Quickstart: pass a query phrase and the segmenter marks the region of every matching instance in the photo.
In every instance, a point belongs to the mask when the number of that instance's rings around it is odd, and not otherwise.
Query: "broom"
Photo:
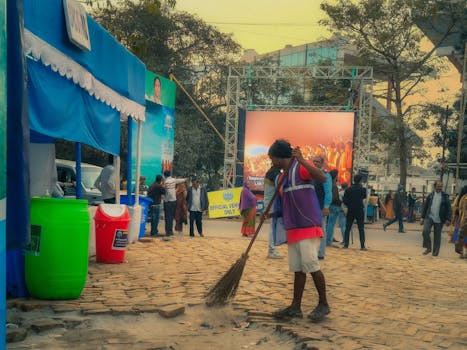
[[[293,157],[284,171],[285,175],[281,177],[277,185],[274,193],[269,203],[264,212],[260,217],[260,221],[250,242],[245,252],[241,256],[212,288],[206,293],[206,305],[210,306],[226,304],[230,299],[234,297],[237,291],[242,274],[248,258],[248,254],[268,214],[279,192],[283,182],[290,168],[293,161]]]

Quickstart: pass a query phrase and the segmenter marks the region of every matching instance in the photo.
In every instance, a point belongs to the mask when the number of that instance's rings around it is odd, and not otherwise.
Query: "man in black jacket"
[[[187,199],[188,209],[190,214],[189,217],[190,237],[194,237],[194,223],[196,223],[196,226],[199,236],[204,237],[202,225],[202,218],[203,212],[207,211],[209,204],[208,199],[207,192],[205,187],[201,187],[198,180],[195,177],[192,181],[192,187],[188,190]]]
[[[383,226],[383,230],[386,231],[386,228],[398,220],[399,229],[398,233],[405,233],[403,222],[403,217],[406,206],[406,196],[404,191],[404,187],[402,184],[398,184],[398,189],[394,196],[393,206],[395,215],[395,217],[386,222]]]
[[[361,250],[366,251],[365,243],[364,220],[364,206],[363,201],[366,197],[366,189],[361,186],[362,175],[358,174],[354,178],[354,182],[345,192],[343,199],[344,204],[347,206],[348,210],[346,221],[346,227],[344,237],[344,248],[348,248],[350,231],[354,221],[356,219],[359,232],[359,236],[360,240]]]
[[[423,225],[423,247],[427,249],[422,253],[427,256],[431,251],[433,256],[437,256],[439,253],[441,238],[441,233],[443,224],[450,225],[451,213],[451,206],[448,194],[442,191],[443,185],[441,181],[437,180],[434,185],[434,191],[428,195],[422,211],[420,224]],[[432,225],[434,228],[433,248],[432,246],[430,234]]]
[[[149,186],[147,196],[153,200],[150,208],[151,216],[151,236],[158,236],[158,224],[160,219],[160,215],[162,196],[166,192],[164,187],[162,184],[162,179],[163,179],[161,175],[157,175],[155,181]]]

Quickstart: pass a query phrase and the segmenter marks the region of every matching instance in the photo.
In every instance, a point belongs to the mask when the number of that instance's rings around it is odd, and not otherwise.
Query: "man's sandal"
[[[294,318],[303,318],[303,315],[301,310],[294,310],[289,308],[291,307],[287,307],[287,308],[282,309],[272,313],[272,316],[277,319]]]
[[[312,312],[308,315],[308,319],[312,322],[319,322],[323,320],[326,315],[330,313],[330,309],[328,305],[318,304]]]

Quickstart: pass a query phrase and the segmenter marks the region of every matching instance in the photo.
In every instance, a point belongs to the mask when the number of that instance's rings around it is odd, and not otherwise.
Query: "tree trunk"
[[[403,118],[402,104],[401,97],[401,83],[398,78],[394,84],[395,99],[396,115],[398,135],[399,145],[399,153],[400,183],[405,189],[406,185],[407,174],[408,164],[408,152],[407,141],[405,133],[405,124]]]

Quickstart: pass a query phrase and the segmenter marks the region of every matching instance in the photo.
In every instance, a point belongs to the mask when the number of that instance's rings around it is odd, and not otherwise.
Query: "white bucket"
[[[131,219],[129,227],[129,234],[128,241],[129,243],[133,243],[137,241],[139,237],[140,228],[142,212],[142,208],[140,205],[136,205],[131,207],[129,206],[128,208]]]
[[[89,247],[88,251],[89,253],[89,257],[95,256],[96,254],[96,241],[95,228],[95,224],[94,217],[98,208],[98,206],[88,206],[88,210],[89,210],[90,216],[92,219],[90,221],[90,228],[89,233],[90,231],[89,243]]]

